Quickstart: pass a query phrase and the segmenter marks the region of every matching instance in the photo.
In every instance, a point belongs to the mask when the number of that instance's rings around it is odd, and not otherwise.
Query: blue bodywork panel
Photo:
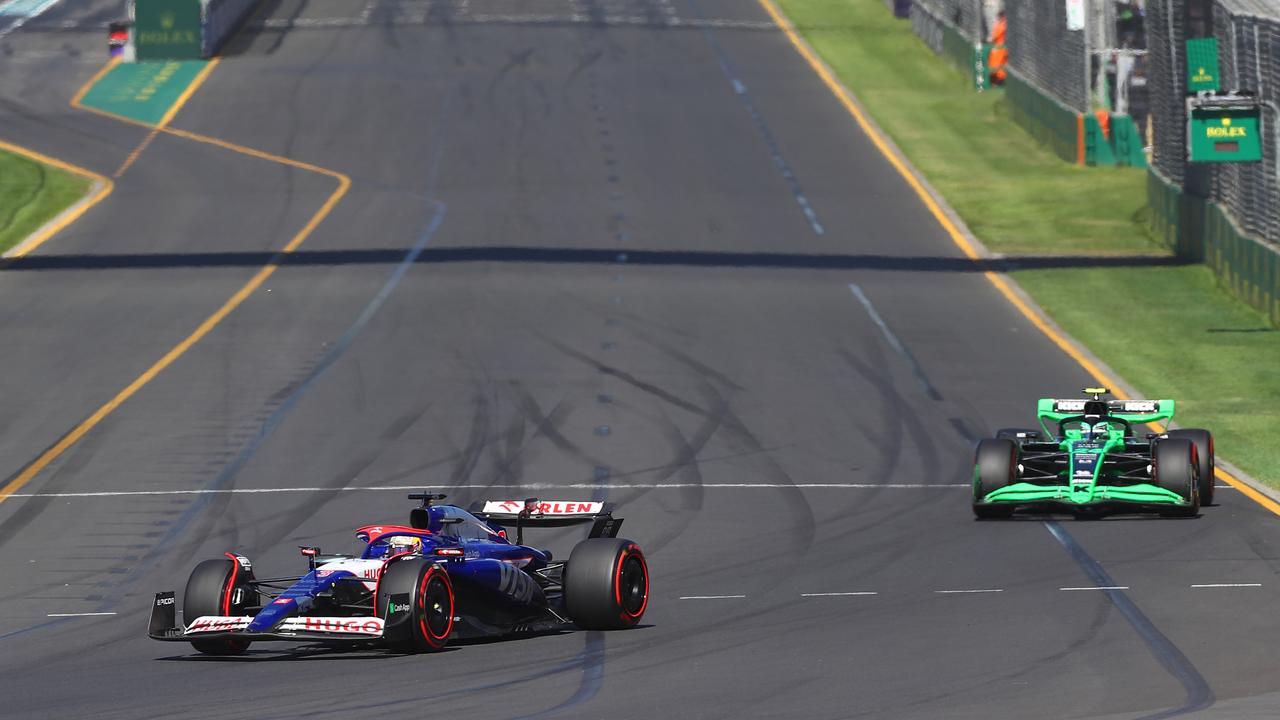
[[[494,602],[526,607],[531,611],[546,607],[547,601],[541,588],[529,574],[546,567],[551,558],[549,553],[532,547],[510,543],[501,527],[483,521],[463,509],[452,506],[428,507],[428,528],[418,528],[396,525],[372,525],[357,529],[357,537],[366,543],[358,558],[340,559],[322,565],[304,575],[258,612],[246,629],[250,632],[271,632],[287,619],[310,612],[318,596],[334,594],[345,583],[358,583],[371,592],[375,587],[382,567],[407,542],[413,547],[411,554],[436,559],[445,569],[456,588],[482,593]]]

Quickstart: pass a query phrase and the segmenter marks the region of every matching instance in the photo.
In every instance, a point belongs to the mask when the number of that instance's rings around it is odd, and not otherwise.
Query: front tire
[[[589,630],[613,630],[633,627],[639,622],[647,607],[649,588],[647,563],[639,546],[630,540],[611,538],[593,538],[582,541],[574,548],[564,569],[563,586],[566,611],[570,619],[579,626]]]
[[[384,637],[389,647],[400,652],[435,652],[444,648],[451,633],[455,611],[455,595],[447,572],[440,564],[417,559],[394,561],[384,569],[378,584],[375,612],[385,620]]]
[[[1214,453],[1214,444],[1212,435],[1209,431],[1201,429],[1174,429],[1167,433],[1169,438],[1184,438],[1190,440],[1195,446],[1198,458],[1198,477],[1199,497],[1201,506],[1213,505],[1216,476],[1216,467]]]
[[[993,491],[1009,486],[1015,481],[1017,461],[1017,446],[1013,440],[1006,438],[982,439],[975,450],[974,473],[973,512],[978,519],[1003,519],[1011,517],[1016,507],[1012,504],[985,503],[981,501]]]
[[[183,621],[188,625],[197,618],[203,616],[230,616],[242,613],[251,593],[249,586],[244,582],[250,578],[244,576],[237,562],[228,557],[204,560],[193,569],[184,592],[183,609]],[[215,638],[211,639],[192,640],[191,644],[195,650],[205,654],[225,656],[243,654],[248,648],[251,642],[238,638]],[[237,602],[236,589],[241,589]]]
[[[1193,517],[1198,514],[1200,503],[1198,473],[1198,459],[1195,444],[1188,438],[1168,438],[1158,442],[1153,451],[1153,478],[1157,486],[1175,493],[1191,504],[1183,506],[1170,506],[1161,510],[1161,514],[1173,517]]]

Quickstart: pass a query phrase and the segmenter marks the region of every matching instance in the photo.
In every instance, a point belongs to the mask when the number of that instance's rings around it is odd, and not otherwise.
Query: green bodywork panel
[[[1108,485],[1102,476],[1103,460],[1108,454],[1125,451],[1125,429],[1122,423],[1109,423],[1101,430],[1082,419],[1083,401],[1047,399],[1038,400],[1037,413],[1041,427],[1047,438],[1058,438],[1058,448],[1070,459],[1060,476],[1061,485],[1048,485],[1026,482],[1014,483],[978,498],[980,477],[976,465],[973,476],[975,501],[981,504],[1024,504],[1048,502],[1079,506],[1108,503],[1161,504],[1188,505],[1187,501],[1176,493],[1149,483],[1129,484],[1121,486]],[[1113,417],[1122,418],[1133,426],[1149,423],[1163,423],[1165,430],[1174,415],[1175,403],[1170,398],[1154,401],[1111,401],[1109,411]]]

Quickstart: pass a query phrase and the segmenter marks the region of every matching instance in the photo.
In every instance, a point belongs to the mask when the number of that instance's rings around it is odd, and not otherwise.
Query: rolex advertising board
[[[1188,115],[1188,159],[1192,162],[1256,162],[1262,160],[1262,146],[1260,134],[1260,111],[1256,106],[1251,108],[1193,108]]]
[[[201,0],[135,0],[135,41],[138,60],[175,59],[201,59],[202,53]]]

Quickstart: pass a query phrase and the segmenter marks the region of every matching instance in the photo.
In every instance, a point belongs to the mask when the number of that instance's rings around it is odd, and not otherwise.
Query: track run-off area
[[[1275,649],[1280,643],[1277,516],[1222,477],[1216,503],[1194,519],[1033,517],[977,523],[968,506],[973,442],[1000,427],[1027,424],[1037,397],[1072,396],[1097,380],[959,244],[881,141],[860,124],[768,4],[739,0],[286,0],[269,1],[166,113],[130,122],[81,104],[103,69],[101,23],[119,16],[121,2],[54,3],[0,40],[0,139],[108,178],[114,190],[38,247],[0,267],[6,399],[0,406],[0,686],[12,717],[300,718],[400,713],[522,717],[1267,718],[1280,709]],[[144,636],[153,593],[181,589],[193,564],[231,549],[252,558],[260,574],[289,575],[306,566],[296,546],[350,551],[357,525],[405,521],[408,491],[446,492],[451,500],[606,497],[649,559],[653,595],[641,627],[620,633],[572,632],[452,645],[439,655],[352,653],[265,643],[234,659],[209,658]],[[582,532],[547,530],[536,542],[565,554]]]

